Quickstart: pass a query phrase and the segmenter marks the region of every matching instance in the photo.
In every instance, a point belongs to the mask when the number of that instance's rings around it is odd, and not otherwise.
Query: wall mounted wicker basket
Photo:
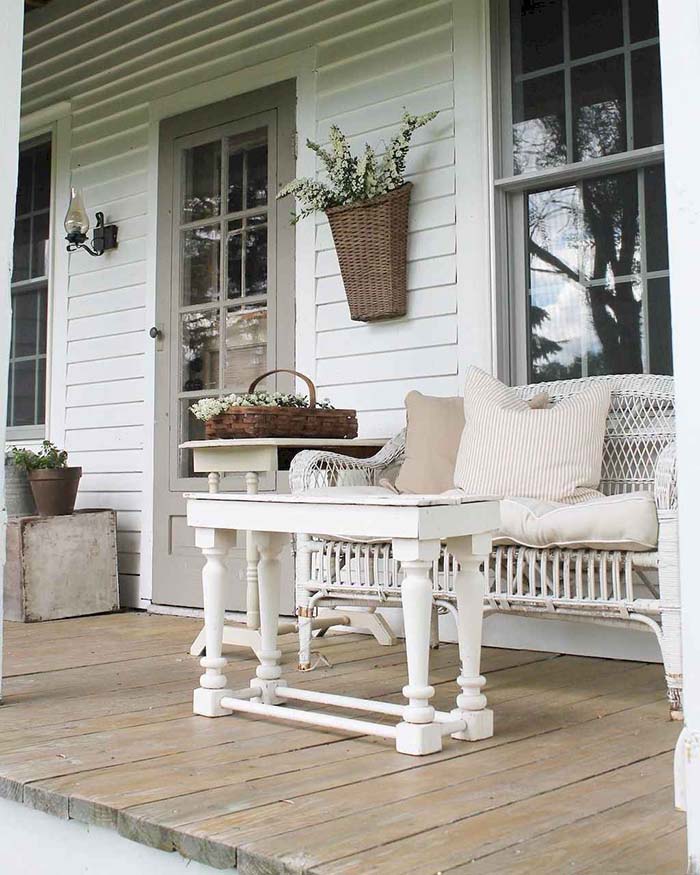
[[[231,407],[225,412],[215,416],[205,422],[205,434],[207,439],[261,438],[265,437],[320,438],[357,438],[358,428],[356,410],[325,409],[316,407],[316,390],[312,381],[306,376],[296,371],[287,369],[277,369],[262,374],[252,382],[248,391],[252,393],[261,381],[272,374],[283,372],[295,375],[307,384],[309,396],[309,408],[281,407],[255,407],[247,406]]]
[[[332,231],[352,320],[370,322],[400,317],[406,315],[406,266],[409,200],[412,184],[407,183],[388,193],[367,201],[331,208],[326,211]]]

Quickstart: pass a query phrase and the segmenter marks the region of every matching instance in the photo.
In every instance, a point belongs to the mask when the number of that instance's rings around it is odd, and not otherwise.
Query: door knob
[[[158,327],[154,326],[149,329],[149,335],[152,339],[156,340],[157,339],[161,339],[163,335],[161,330]]]

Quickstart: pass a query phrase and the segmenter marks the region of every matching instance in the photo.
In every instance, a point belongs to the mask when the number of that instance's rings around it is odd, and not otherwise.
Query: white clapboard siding
[[[324,216],[316,216],[314,253],[316,318],[308,327],[319,391],[337,403],[357,408],[362,433],[387,436],[403,425],[403,395],[412,388],[446,395],[457,391],[457,318],[452,1],[440,0],[222,0],[214,4],[191,0],[55,0],[26,19],[22,112],[29,113],[69,99],[72,105],[70,166],[73,184],[81,185],[91,217],[98,209],[119,226],[119,248],[96,260],[77,252],[68,260],[67,323],[60,335],[65,346],[65,433],[54,436],[68,446],[73,461],[84,468],[80,505],[113,507],[118,511],[120,578],[123,604],[136,604],[151,592],[140,588],[142,512],[150,520],[151,486],[144,483],[144,446],[154,418],[147,384],[151,381],[147,316],[155,294],[148,260],[154,249],[148,199],[156,180],[150,178],[149,103],[221,77],[313,47],[315,51],[316,120],[307,130],[298,131],[301,145],[307,136],[326,143],[330,124],[338,123],[358,149],[367,141],[380,151],[395,131],[404,109],[417,113],[440,110],[436,121],[416,133],[406,175],[413,185],[409,222],[408,317],[385,324],[365,325],[351,322],[330,229]]]

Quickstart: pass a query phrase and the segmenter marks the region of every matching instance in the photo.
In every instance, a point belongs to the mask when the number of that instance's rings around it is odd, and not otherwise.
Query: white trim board
[[[60,819],[17,802],[0,799],[0,820],[6,840],[0,843],[0,872],[9,873],[27,872],[31,875],[57,875],[62,872],[89,875],[156,875],[212,875],[220,870],[185,858],[179,854],[160,850],[128,840],[110,829],[73,820]],[[234,875],[238,872],[238,868],[226,870]]]

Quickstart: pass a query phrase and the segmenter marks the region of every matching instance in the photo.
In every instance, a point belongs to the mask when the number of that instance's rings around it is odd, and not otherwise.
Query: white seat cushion
[[[526,498],[508,498],[501,501],[501,530],[495,544],[517,544],[538,548],[564,547],[603,550],[647,551],[656,550],[658,539],[658,522],[654,500],[651,494],[643,492],[599,497],[579,504],[566,504]]]

